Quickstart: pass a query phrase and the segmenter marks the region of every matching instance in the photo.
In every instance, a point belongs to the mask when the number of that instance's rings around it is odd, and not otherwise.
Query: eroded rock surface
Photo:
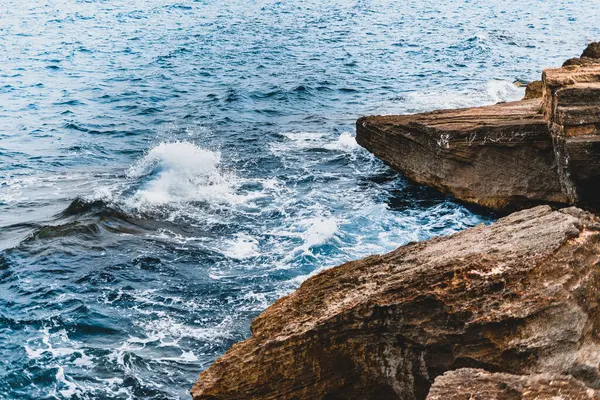
[[[548,131],[547,123],[540,111],[540,98],[525,101],[505,103],[484,107],[440,111],[411,115],[362,117],[356,122],[357,142],[378,157],[416,182],[430,186],[463,200],[496,209],[522,208],[543,202],[566,203],[569,198],[561,191],[552,139]]]
[[[599,307],[600,269],[600,221],[592,215],[574,208],[554,212],[546,205],[512,214],[489,226],[481,225],[451,236],[403,246],[390,253],[344,264],[311,277],[295,292],[278,301],[252,322],[252,337],[235,345],[200,376],[192,390],[193,400],[296,399],[403,399],[425,399],[434,380],[446,371],[464,368],[480,368],[488,371],[515,374],[570,374],[590,388],[600,387]]]
[[[542,82],[541,80],[537,80],[531,82],[526,85],[524,100],[537,98],[541,98],[543,94],[543,87]]]
[[[568,62],[564,67],[544,70],[541,81],[532,82],[527,86],[525,100],[470,109],[437,111],[413,115],[363,117],[356,122],[357,142],[388,164],[415,181],[435,188],[465,201],[496,209],[515,210],[542,203],[559,203],[577,205],[600,210],[600,57],[600,42],[590,44],[583,54],[581,60]]]
[[[591,42],[586,48],[583,52],[581,56],[576,58],[572,58],[566,61],[562,66],[577,65],[584,65],[595,64],[600,63],[600,42]]]
[[[501,400],[600,400],[600,393],[586,386],[580,382],[570,377],[544,374],[523,376],[500,373],[492,373],[479,369],[461,369],[448,372],[436,379],[427,398],[429,400],[488,400],[492,399]]]

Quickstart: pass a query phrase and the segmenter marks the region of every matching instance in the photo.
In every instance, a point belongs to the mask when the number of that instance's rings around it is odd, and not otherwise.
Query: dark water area
[[[590,2],[406,1],[180,1],[164,0],[112,1],[41,0],[35,2],[4,0],[0,18],[0,399],[185,399],[198,374],[234,343],[248,336],[250,319],[317,271],[370,254],[386,252],[408,242],[448,234],[494,218],[471,210],[434,191],[411,184],[356,145],[353,122],[361,115],[415,112],[487,104],[520,98],[524,92],[512,83],[537,79],[543,66],[559,66],[564,59],[578,55],[589,40],[600,38],[600,9]]]

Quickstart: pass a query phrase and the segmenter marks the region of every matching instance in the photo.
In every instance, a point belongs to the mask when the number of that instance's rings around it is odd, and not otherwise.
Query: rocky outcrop
[[[574,65],[557,69],[551,69],[545,70],[542,77],[544,89],[543,100],[543,111],[549,126],[550,133],[553,138],[562,190],[568,197],[571,204],[580,204],[598,209],[600,201],[600,64],[593,65]]]
[[[461,369],[448,372],[436,379],[427,398],[429,400],[487,400],[491,399],[514,400],[596,400],[600,399],[600,392],[587,387],[580,382],[572,378],[558,375],[532,375],[524,376],[499,373],[492,373],[479,369]]]
[[[357,122],[357,142],[378,157],[416,182],[430,186],[463,200],[496,209],[525,207],[542,202],[566,203],[568,199],[562,191],[558,175],[552,140],[545,120],[540,111],[540,99],[517,102],[503,103],[491,106],[456,110],[446,110],[414,115],[361,117]]]
[[[413,115],[362,117],[357,122],[357,142],[381,159],[416,182],[431,186],[465,201],[496,209],[518,209],[541,203],[557,203],[579,205],[596,209],[600,208],[600,63],[586,62],[543,71],[542,82],[528,84],[525,100],[470,109],[437,111]],[[592,43],[584,53],[584,58],[595,60],[600,43]]]
[[[445,372],[465,368],[480,368],[492,373],[480,372],[462,380],[465,387],[491,387],[495,381],[514,386],[516,391],[545,386],[544,393],[551,391],[554,384],[534,376],[512,377],[495,373],[519,375],[551,374],[565,376],[559,383],[573,393],[588,393],[584,387],[600,388],[600,308],[598,290],[600,282],[600,221],[592,215],[574,208],[554,212],[547,205],[515,213],[490,226],[481,225],[454,235],[406,245],[390,253],[347,263],[323,272],[309,279],[293,293],[279,300],[252,322],[252,337],[235,345],[200,376],[192,391],[193,400],[298,399],[403,399],[426,399],[433,381],[437,381],[429,396],[441,396],[453,380],[459,379],[464,370],[442,376]]]
[[[577,65],[584,65],[595,64],[600,63],[600,42],[594,42],[589,44],[583,52],[581,56],[577,58],[572,58],[566,61],[562,66]]]

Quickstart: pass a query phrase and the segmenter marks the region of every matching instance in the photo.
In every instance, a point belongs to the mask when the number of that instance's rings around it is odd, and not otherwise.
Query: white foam
[[[332,150],[336,150],[348,152],[354,151],[362,147],[356,142],[356,138],[349,133],[342,133],[335,142],[325,144],[324,148]]]
[[[163,142],[153,148],[142,158],[131,167],[127,173],[128,177],[135,179],[148,179],[141,189],[136,192],[132,199],[132,204],[140,208],[170,204],[178,204],[192,201],[223,202],[236,202],[243,201],[243,196],[236,196],[234,192],[235,176],[224,173],[220,168],[221,157],[219,153],[203,149],[190,142]]]
[[[80,393],[79,387],[74,383],[68,380],[65,376],[63,367],[59,365],[57,372],[55,376],[58,383],[67,387],[65,388],[59,391],[59,392],[63,397],[70,398],[75,395]]]
[[[495,103],[503,101],[515,101],[521,99],[524,95],[524,88],[518,87],[513,83],[509,81],[503,80],[492,80],[487,82],[487,93],[490,101]]]
[[[258,244],[258,240],[247,234],[243,233],[237,233],[235,239],[230,241],[226,242],[227,249],[223,251],[224,255],[234,259],[244,259],[260,255],[259,250]]]
[[[286,142],[279,142],[271,143],[271,151],[277,154],[292,150],[324,149],[347,152],[351,152],[361,148],[356,142],[355,138],[350,132],[344,132],[337,137],[333,137],[329,134],[324,132],[284,132],[280,134],[289,140]]]
[[[515,101],[521,99],[524,94],[524,88],[518,87],[511,81],[498,79],[487,81],[485,87],[475,90],[471,89],[459,90],[436,90],[425,92],[412,92],[407,95],[408,99],[407,104],[410,104],[410,109],[397,111],[399,112],[424,112],[436,109],[450,109],[481,106],[486,105],[493,104],[504,101]]]
[[[334,218],[315,218],[303,222],[309,227],[303,235],[304,242],[303,247],[304,252],[309,252],[311,248],[324,244],[334,236],[338,231],[338,221]]]

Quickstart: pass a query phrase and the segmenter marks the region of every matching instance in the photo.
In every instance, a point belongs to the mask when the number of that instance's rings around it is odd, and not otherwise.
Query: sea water
[[[600,38],[599,7],[577,1],[371,1],[53,0],[24,1],[2,0],[0,16],[0,399],[185,399],[198,374],[234,343],[248,337],[251,319],[316,272],[370,254],[387,252],[408,242],[449,234],[492,219],[494,215],[477,213],[432,190],[412,184],[359,147],[354,138],[354,121],[361,115],[415,112],[480,105],[521,98],[524,92],[512,82],[538,79],[542,67],[559,66],[564,59],[578,55],[589,40]]]

